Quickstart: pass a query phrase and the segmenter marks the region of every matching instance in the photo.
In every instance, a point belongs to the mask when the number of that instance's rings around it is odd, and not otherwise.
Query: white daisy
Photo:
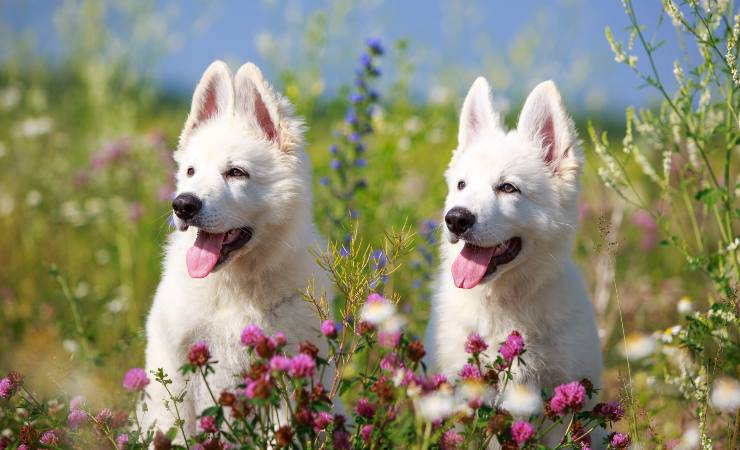
[[[640,332],[633,332],[628,335],[625,340],[625,346],[622,347],[621,352],[624,357],[630,360],[634,361],[642,359],[652,354],[656,348],[656,341],[654,337]]]
[[[723,377],[715,380],[711,394],[711,402],[714,407],[720,411],[732,414],[740,408],[740,382],[735,379],[727,377]]]
[[[512,415],[526,417],[539,412],[542,408],[542,401],[538,391],[532,386],[525,384],[514,384],[505,391],[502,404],[502,408],[510,412]]]
[[[424,420],[432,422],[433,421],[445,418],[454,412],[455,408],[455,404],[454,399],[451,393],[445,390],[446,391],[439,391],[420,397],[417,403],[417,408],[418,412]]]

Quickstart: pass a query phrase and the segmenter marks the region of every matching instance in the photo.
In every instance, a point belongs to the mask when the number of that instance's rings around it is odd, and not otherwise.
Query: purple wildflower
[[[76,430],[80,426],[86,422],[88,418],[87,413],[81,410],[77,409],[72,409],[69,414],[67,420],[68,424],[71,429]]]
[[[286,372],[290,369],[291,365],[291,359],[287,357],[279,355],[275,355],[270,360],[270,369],[280,372]]]
[[[325,429],[333,420],[333,416],[326,412],[320,412],[314,416],[313,423],[314,431],[318,432]]]
[[[129,436],[126,434],[121,434],[117,436],[116,441],[119,450],[124,450],[127,445],[129,441]]]
[[[479,354],[486,350],[488,346],[478,333],[471,333],[468,338],[465,345],[465,351],[470,354]]]
[[[7,399],[11,397],[15,392],[15,388],[12,382],[9,378],[5,377],[5,378],[0,379],[0,398]]]
[[[375,415],[376,408],[375,405],[369,402],[367,398],[360,398],[356,407],[355,412],[360,416],[365,418],[370,419]]]
[[[441,441],[441,446],[442,450],[456,450],[460,448],[464,442],[464,437],[454,430],[450,429],[445,432],[442,436]]]
[[[337,328],[335,322],[329,319],[324,321],[321,325],[321,333],[326,337],[330,339],[335,339],[337,336]]]
[[[366,444],[370,444],[371,435],[372,437],[373,426],[369,424],[362,426],[360,434],[363,440]]]
[[[289,370],[291,375],[299,378],[308,377],[313,377],[315,370],[315,361],[311,356],[301,353],[292,358],[291,365]]]
[[[464,380],[481,380],[481,375],[480,371],[478,367],[472,364],[465,364],[459,373],[460,377]]]
[[[213,433],[217,432],[216,419],[212,416],[202,416],[199,424],[201,429],[205,432]]]
[[[375,38],[368,38],[366,42],[367,45],[371,52],[375,55],[381,55],[384,53],[384,49],[380,40],[381,39]]]
[[[613,448],[617,449],[621,449],[628,448],[631,443],[631,438],[628,434],[616,432],[611,435],[610,439],[610,443]]]
[[[522,353],[524,349],[524,342],[522,337],[520,333],[515,330],[508,336],[506,340],[499,349],[499,351],[503,357],[507,365],[511,365],[515,357],[516,357]]]
[[[553,412],[560,414],[564,414],[569,408],[576,412],[582,407],[586,396],[586,391],[579,381],[574,381],[574,382],[563,384],[555,388],[555,393],[550,402],[550,406]]]
[[[512,437],[517,444],[521,447],[525,443],[532,437],[534,431],[532,426],[529,422],[523,421],[517,421],[512,425],[511,432]]]
[[[261,328],[256,325],[249,325],[242,330],[241,339],[242,344],[248,347],[253,348],[258,345],[261,341],[265,339],[265,336]]]
[[[39,439],[40,443],[47,446],[58,446],[59,442],[59,431],[51,429],[43,433]]]
[[[341,162],[337,159],[332,159],[330,162],[330,166],[333,170],[337,170],[341,168]]]
[[[144,389],[150,382],[150,381],[144,369],[140,368],[131,368],[125,375],[122,383],[124,388],[129,391],[140,391]]]
[[[208,346],[205,341],[200,341],[196,342],[189,351],[188,355],[188,359],[191,364],[198,366],[203,366],[207,364],[211,357],[210,352]]]
[[[616,401],[612,401],[607,403],[599,403],[594,407],[593,411],[594,415],[605,419],[611,421],[617,421],[622,419],[625,413],[623,408],[620,402]]]

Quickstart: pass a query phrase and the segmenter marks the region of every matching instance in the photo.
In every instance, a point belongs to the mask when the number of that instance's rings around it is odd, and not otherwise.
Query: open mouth
[[[231,254],[245,245],[252,237],[252,230],[248,227],[234,229],[224,233],[209,233],[199,228],[196,239],[192,247],[187,251],[186,258],[186,263],[189,275],[194,278],[204,278],[209,274],[217,267],[227,261]]]
[[[495,272],[498,266],[506,264],[514,260],[521,250],[522,246],[522,240],[518,237],[514,237],[495,246],[491,247],[479,247],[469,243],[465,243],[463,249],[452,264],[452,274],[455,285],[459,288],[470,289],[476,286],[487,276]]]

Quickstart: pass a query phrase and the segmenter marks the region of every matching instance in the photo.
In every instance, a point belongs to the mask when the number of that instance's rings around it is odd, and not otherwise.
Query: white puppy
[[[579,177],[582,159],[574,126],[564,109],[557,89],[551,80],[538,85],[527,98],[515,130],[506,131],[491,104],[489,84],[479,77],[472,86],[462,107],[459,130],[459,143],[446,174],[449,191],[445,206],[446,237],[441,244],[441,269],[437,278],[431,318],[427,332],[427,344],[432,368],[454,378],[467,359],[463,344],[470,333],[477,332],[491,345],[490,354],[494,356],[499,345],[513,329],[521,332],[526,346],[525,365],[514,366],[516,381],[544,388],[588,377],[597,387],[601,385],[602,357],[593,311],[582,279],[570,256],[578,215]]]
[[[182,132],[175,158],[178,164],[176,197],[173,202],[174,222],[178,229],[169,237],[161,279],[147,323],[146,370],[164,369],[175,383],[168,388],[176,394],[187,388],[184,404],[179,407],[188,434],[195,432],[195,416],[213,403],[202,380],[197,377],[187,380],[177,370],[186,361],[189,348],[198,340],[205,340],[218,366],[209,379],[216,396],[221,390],[236,386],[240,371],[247,366],[246,351],[240,343],[240,334],[247,324],[256,324],[270,333],[285,332],[291,352],[302,340],[323,341],[317,339],[319,322],[313,308],[301,298],[300,292],[313,281],[318,292],[324,291],[332,298],[330,283],[308,250],[323,243],[312,221],[310,163],[302,148],[304,126],[287,100],[274,92],[255,65],[248,63],[240,68],[234,80],[225,64],[217,60],[207,69],[195,91],[189,116]],[[145,428],[156,421],[156,427],[165,431],[174,424],[173,415],[163,406],[167,395],[159,383],[153,382],[148,386],[148,412],[141,414]]]

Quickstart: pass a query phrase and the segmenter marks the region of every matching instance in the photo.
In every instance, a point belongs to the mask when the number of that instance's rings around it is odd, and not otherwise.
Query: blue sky
[[[654,95],[651,91],[644,89],[628,67],[616,64],[604,36],[604,26],[610,25],[618,37],[626,38],[627,19],[620,0],[522,0],[518,1],[366,0],[351,2],[344,0],[223,0],[212,2],[187,0],[180,2],[156,1],[154,19],[146,23],[141,42],[118,42],[122,49],[166,47],[167,51],[154,57],[147,70],[165,87],[184,92],[191,90],[206,66],[214,59],[225,59],[234,66],[246,60],[253,60],[272,76],[285,69],[297,69],[304,78],[320,77],[327,93],[349,82],[366,36],[378,37],[388,44],[403,38],[409,42],[407,59],[415,68],[409,84],[415,96],[422,99],[461,96],[475,77],[482,74],[491,80],[497,100],[504,109],[543,79],[554,79],[562,90],[568,103],[593,111],[618,110],[629,104],[646,105]],[[17,32],[31,33],[40,52],[56,59],[66,51],[60,42],[59,21],[60,12],[43,0],[9,0],[0,5],[1,21]],[[658,53],[657,64],[665,78],[670,81],[673,60],[681,58],[670,23],[664,23],[656,37],[669,41]],[[321,12],[325,12],[326,24],[320,27],[328,43],[317,59],[310,59],[309,52],[312,46],[306,38],[308,23]],[[660,10],[660,1],[637,1],[639,18],[651,30],[655,28]],[[389,56],[383,63],[385,78],[392,81],[398,77],[398,64]],[[121,28],[120,18],[112,13],[108,26],[114,30]],[[311,61],[317,61],[318,73],[307,70]],[[644,54],[637,52],[641,63],[645,62]]]

